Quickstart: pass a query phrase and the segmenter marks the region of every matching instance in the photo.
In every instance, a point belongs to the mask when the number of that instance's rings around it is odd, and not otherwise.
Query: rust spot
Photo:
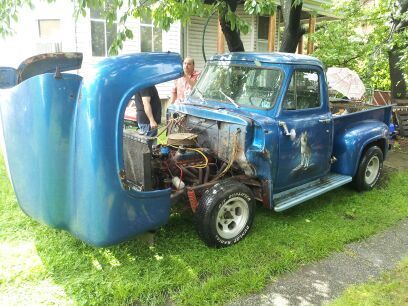
[[[268,158],[266,159],[270,159],[270,154],[269,150],[264,149],[262,152],[263,157]]]
[[[189,200],[190,205],[193,212],[194,213],[195,213],[198,207],[198,201],[194,190],[190,189],[187,192],[187,193]]]
[[[119,175],[122,185],[125,190],[129,190],[130,188],[128,182],[126,178],[126,173],[124,169],[121,169],[119,173]]]
[[[20,83],[25,80],[33,76],[45,73],[54,72],[57,70],[60,72],[55,75],[59,78],[59,73],[70,70],[79,69],[82,63],[82,53],[72,52],[58,52],[56,53],[49,53],[36,55],[27,59],[21,63],[17,70],[17,83]]]
[[[262,183],[262,193],[263,197],[262,198],[263,206],[268,209],[271,209],[271,204],[269,200],[270,196],[269,195],[269,186],[271,182],[267,180],[263,180]]]

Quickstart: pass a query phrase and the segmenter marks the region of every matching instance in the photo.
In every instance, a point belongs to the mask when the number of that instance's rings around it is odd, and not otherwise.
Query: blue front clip
[[[170,210],[170,190],[161,190],[145,192],[126,190],[121,179],[121,172],[124,168],[123,159],[122,137],[123,117],[125,108],[132,95],[139,89],[179,77],[182,72],[181,57],[174,53],[141,53],[108,58],[95,65],[84,78],[78,75],[62,73],[60,78],[53,73],[38,74],[31,72],[32,76],[11,88],[0,91],[0,121],[4,139],[5,148],[4,153],[13,186],[20,206],[29,216],[52,227],[65,229],[82,240],[92,245],[103,246],[114,244],[128,239],[137,234],[159,227],[167,222]]]

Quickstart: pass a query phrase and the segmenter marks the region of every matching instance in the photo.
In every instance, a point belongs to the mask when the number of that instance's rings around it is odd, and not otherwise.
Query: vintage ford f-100
[[[182,72],[181,57],[173,53],[144,53],[108,58],[97,64],[84,76],[63,72],[81,67],[82,56],[76,53],[39,55],[26,61],[18,69],[0,68],[0,141],[9,176],[21,208],[38,221],[66,230],[87,243],[98,246],[115,244],[141,233],[158,228],[168,221],[172,201],[186,200],[194,213],[199,235],[209,246],[226,246],[236,243],[247,235],[253,222],[256,202],[261,202],[265,207],[279,212],[352,181],[358,190],[370,190],[378,181],[388,148],[388,126],[390,122],[391,107],[380,107],[354,112],[352,107],[330,104],[324,70],[320,61],[312,57],[291,54],[269,53],[236,53],[215,56],[210,60],[190,96],[182,103],[170,105],[167,112],[167,144],[157,144],[155,139],[139,135],[135,129],[123,129],[124,112],[129,100],[139,89],[180,77]],[[348,108],[348,114],[338,115],[340,108]]]

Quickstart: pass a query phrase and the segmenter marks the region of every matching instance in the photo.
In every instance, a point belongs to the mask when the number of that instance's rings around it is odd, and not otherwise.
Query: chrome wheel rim
[[[373,156],[369,161],[367,164],[367,166],[365,172],[365,179],[366,183],[370,185],[371,184],[376,180],[380,167],[380,161],[378,157],[379,156]]]
[[[216,228],[218,235],[224,239],[229,239],[233,238],[239,234],[244,228],[248,221],[249,217],[249,207],[247,201],[240,197],[235,197],[230,199],[223,204],[218,212],[216,219]]]

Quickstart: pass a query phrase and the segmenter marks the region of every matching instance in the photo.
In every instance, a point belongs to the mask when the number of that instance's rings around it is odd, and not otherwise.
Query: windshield
[[[281,71],[277,69],[268,69],[260,67],[241,66],[231,65],[213,65],[209,64],[206,68],[191,96],[201,99],[208,99],[220,101],[233,104],[236,106],[245,106],[261,108],[271,108],[274,104],[278,95],[281,85],[281,81],[283,77]]]

